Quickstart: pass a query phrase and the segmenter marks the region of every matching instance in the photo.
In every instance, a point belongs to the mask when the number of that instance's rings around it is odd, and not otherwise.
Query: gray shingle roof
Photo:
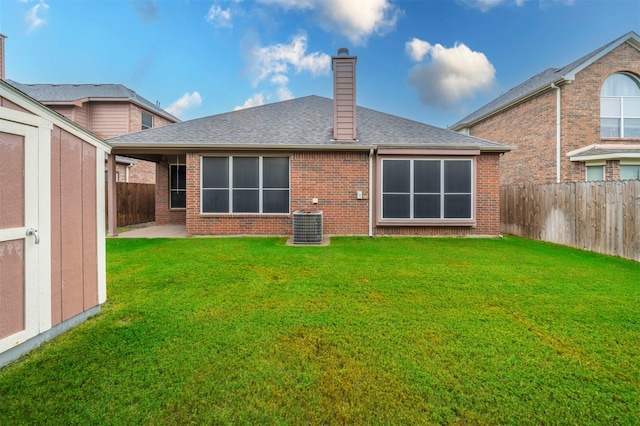
[[[536,75],[493,100],[452,125],[451,129],[458,130],[469,125],[506,107],[535,93],[545,89],[549,89],[552,83],[557,83],[564,80],[573,80],[576,73],[602,56],[621,44],[626,42],[630,42],[640,49],[640,37],[634,32],[629,32],[623,36],[597,49],[569,64],[560,68],[549,68]]]
[[[631,145],[626,147],[613,146],[610,148],[600,145],[595,146],[591,148],[570,156],[571,161],[580,161],[611,158],[619,159],[626,158],[637,158],[640,154],[640,144],[636,146]]]
[[[23,84],[10,80],[6,80],[7,83],[38,101],[42,103],[55,102],[72,102],[90,98],[117,99],[127,99],[151,111],[172,121],[177,122],[180,120],[161,108],[149,101],[132,90],[120,84]]]
[[[507,151],[512,148],[501,144],[469,136],[362,107],[357,107],[357,130],[358,140],[353,142],[337,142],[332,140],[333,100],[316,95],[299,98],[192,120],[110,138],[106,141],[115,147],[146,147],[150,148],[169,147],[200,147],[205,148],[253,146],[278,148],[292,146],[312,149],[322,147],[351,147],[365,149],[375,146],[382,147],[417,147],[468,148],[499,151]]]

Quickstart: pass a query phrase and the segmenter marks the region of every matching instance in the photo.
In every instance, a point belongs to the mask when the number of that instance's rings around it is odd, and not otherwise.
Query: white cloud
[[[416,65],[409,71],[408,83],[418,90],[420,99],[423,104],[442,109],[450,108],[465,98],[471,97],[479,92],[491,90],[495,82],[495,69],[483,53],[473,51],[463,44],[457,44],[451,48],[446,48],[438,43],[429,48],[426,54],[430,55],[430,61]]]
[[[483,13],[495,7],[499,6],[503,4],[509,4],[513,3],[514,5],[519,7],[523,6],[526,2],[532,0],[462,0],[463,2],[472,7],[479,8]],[[575,4],[575,0],[538,0],[540,8],[544,9],[549,2],[561,3],[563,5],[570,6]]]
[[[49,6],[44,0],[40,0],[37,4],[30,9],[25,16],[25,20],[26,20],[29,26],[29,31],[32,31],[43,25],[45,22],[44,18],[41,17],[40,14],[45,12],[49,7]]]
[[[194,107],[200,106],[202,102],[202,97],[197,91],[190,94],[188,92],[178,99],[171,104],[165,110],[171,114],[177,117],[181,117],[184,113],[187,110]]]
[[[285,76],[289,72],[291,68],[297,73],[305,71],[310,73],[315,76],[328,74],[330,69],[330,56],[324,53],[319,52],[307,53],[307,37],[303,34],[294,36],[289,44],[277,44],[269,46],[255,46],[251,48],[249,52],[250,70],[252,77],[254,87],[262,81],[272,76]]]
[[[413,38],[413,39],[405,43],[405,47],[407,52],[413,61],[420,62],[432,47],[430,43],[424,41],[417,38]]]
[[[240,110],[265,104],[265,101],[263,93],[259,93],[246,100],[243,105],[234,107],[234,111]]]
[[[337,32],[345,36],[355,45],[364,45],[369,37],[375,34],[382,35],[394,29],[401,12],[399,8],[388,0],[263,0],[258,0],[264,4],[279,5],[285,9],[312,10],[315,14],[315,18],[323,29],[330,32]]]
[[[232,27],[231,16],[231,10],[228,8],[223,10],[218,4],[213,4],[210,8],[205,19],[212,24],[217,27]]]
[[[491,9],[504,3],[507,0],[462,0],[471,7],[475,7],[479,9],[483,12],[485,12]],[[513,2],[520,6],[523,4],[524,0],[516,0]]]
[[[279,101],[284,101],[288,100],[293,99],[293,95],[289,88],[285,86],[281,86],[276,89],[276,93]]]

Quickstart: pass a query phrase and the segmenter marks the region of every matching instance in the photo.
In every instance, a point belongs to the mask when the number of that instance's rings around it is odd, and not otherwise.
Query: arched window
[[[633,75],[626,73],[617,73],[608,77],[603,84],[601,92],[601,137],[626,138],[640,138],[640,81]]]

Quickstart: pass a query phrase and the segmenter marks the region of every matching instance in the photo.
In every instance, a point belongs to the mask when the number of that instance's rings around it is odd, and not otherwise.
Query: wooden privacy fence
[[[116,184],[117,194],[117,210],[118,214],[117,223],[118,227],[142,223],[151,222],[155,220],[155,184],[128,183],[119,182]],[[108,205],[108,188],[105,187],[106,198],[105,205]],[[107,208],[106,218],[108,224],[108,210]]]
[[[583,249],[640,261],[640,180],[635,180],[609,182],[579,182],[537,185],[509,185],[501,187],[501,229],[504,233],[571,246]]]

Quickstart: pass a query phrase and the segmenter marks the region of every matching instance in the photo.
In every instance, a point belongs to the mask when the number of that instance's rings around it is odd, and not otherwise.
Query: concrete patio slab
[[[125,231],[120,233],[116,238],[186,238],[186,225],[166,225],[164,226],[152,226]]]

